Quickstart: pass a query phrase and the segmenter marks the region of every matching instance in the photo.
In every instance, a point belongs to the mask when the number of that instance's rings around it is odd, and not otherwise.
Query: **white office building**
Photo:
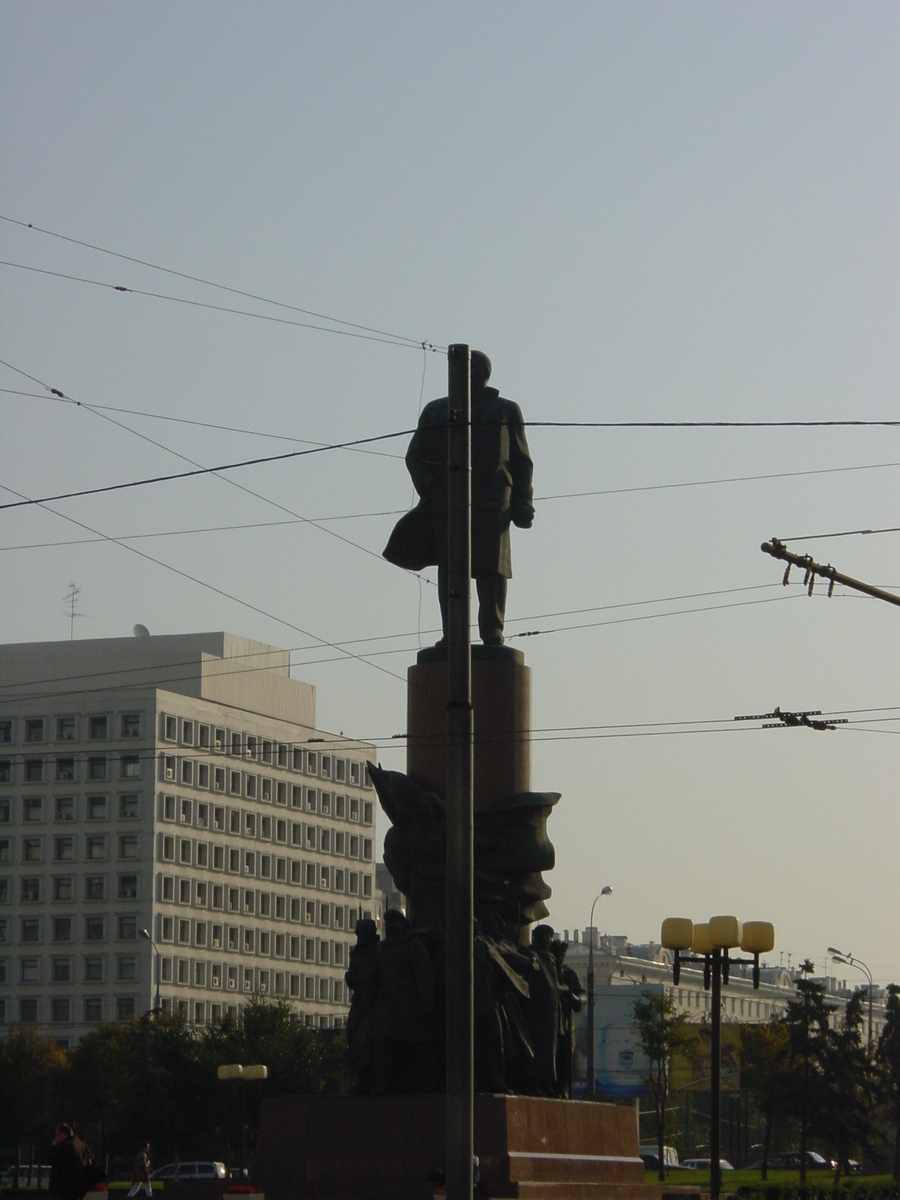
[[[136,637],[0,646],[0,1028],[21,1020],[69,1045],[97,1023],[139,1016],[157,1005],[199,1024],[221,1019],[254,992],[284,998],[301,1020],[322,1027],[341,1025],[350,1002],[343,979],[357,916],[381,917],[375,886],[375,796],[365,766],[373,747],[316,730],[314,687],[290,678],[289,652],[221,632],[150,637],[140,626]]]

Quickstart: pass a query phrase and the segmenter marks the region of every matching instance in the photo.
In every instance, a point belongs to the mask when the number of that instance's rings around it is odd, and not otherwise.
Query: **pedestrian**
[[[134,1197],[143,1186],[145,1196],[152,1197],[152,1191],[150,1180],[150,1159],[149,1155],[150,1147],[149,1142],[145,1142],[135,1157],[133,1168],[133,1186],[127,1194],[128,1198]]]
[[[63,1200],[81,1200],[89,1186],[86,1176],[87,1169],[92,1160],[90,1149],[81,1139],[75,1136],[71,1126],[61,1122],[57,1127],[50,1151],[50,1172],[49,1192]]]

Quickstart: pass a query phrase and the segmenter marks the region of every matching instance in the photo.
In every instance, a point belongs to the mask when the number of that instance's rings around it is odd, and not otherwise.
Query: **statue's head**
[[[531,942],[534,948],[545,953],[549,951],[554,938],[555,932],[551,926],[543,924],[535,926],[532,932]]]
[[[358,942],[362,943],[377,942],[378,940],[377,926],[374,920],[370,918],[360,918],[356,923],[355,928],[355,932]]]
[[[391,940],[397,937],[410,928],[410,923],[403,913],[398,909],[387,909],[383,915],[383,924],[385,931],[386,939]]]
[[[491,375],[492,365],[487,355],[480,351],[471,351],[471,385],[473,393],[482,390],[486,385]]]
[[[551,951],[561,967],[566,956],[569,944],[555,937],[551,944]]]

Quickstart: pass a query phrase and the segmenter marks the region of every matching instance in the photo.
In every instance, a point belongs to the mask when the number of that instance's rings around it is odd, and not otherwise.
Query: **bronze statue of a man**
[[[511,523],[524,528],[531,527],[534,514],[532,482],[533,466],[526,440],[523,417],[518,405],[501,397],[497,389],[486,386],[492,370],[488,356],[476,350],[471,357],[472,548],[471,573],[476,582],[479,605],[478,620],[480,637],[486,645],[502,645],[508,580],[512,576],[509,528]],[[449,401],[447,397],[431,401],[423,410],[406,456],[406,464],[421,502],[397,523],[383,556],[398,565],[415,570],[430,565],[438,565],[438,587],[444,639],[447,631],[447,559],[448,533],[447,438]]]

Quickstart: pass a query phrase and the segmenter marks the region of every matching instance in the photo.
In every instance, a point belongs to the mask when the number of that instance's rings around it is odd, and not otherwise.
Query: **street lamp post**
[[[704,970],[704,987],[711,990],[710,1148],[710,1200],[719,1200],[721,1188],[720,1140],[721,1024],[721,987],[729,982],[730,965],[753,964],[753,987],[758,990],[760,979],[759,954],[771,951],[774,946],[774,926],[767,922],[743,922],[732,916],[718,916],[710,919],[708,923],[695,925],[687,918],[668,918],[662,923],[661,944],[667,949],[674,950],[673,983],[679,984],[681,963],[702,963]],[[739,948],[754,956],[749,959],[729,958],[729,950]]]
[[[868,1033],[867,1046],[869,1057],[873,1051],[873,995],[874,985],[872,973],[866,964],[851,954],[840,951],[833,947],[828,947],[828,953],[833,956],[833,962],[851,966],[862,971],[868,980]]]
[[[595,905],[601,897],[611,894],[613,888],[607,884],[595,898],[592,904],[588,931],[589,943],[589,953],[587,977],[588,1007],[587,1017],[588,1031],[587,1066],[587,1086],[586,1090],[588,1098],[594,1098],[596,1094],[594,1048],[595,1028],[595,991],[593,923]]]
[[[160,997],[160,961],[159,950],[152,938],[148,929],[144,928],[140,930],[140,936],[148,941],[156,955],[156,984],[154,1012],[158,1014],[161,1008]]]

